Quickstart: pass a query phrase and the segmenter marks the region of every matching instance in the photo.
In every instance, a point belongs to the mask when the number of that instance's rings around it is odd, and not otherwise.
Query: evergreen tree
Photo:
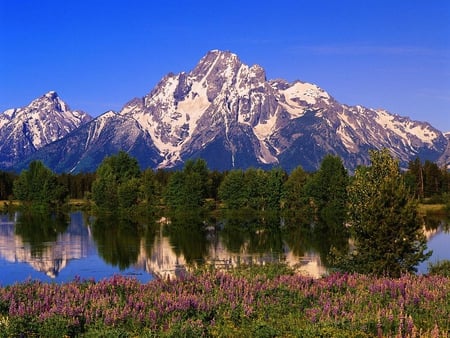
[[[304,171],[302,167],[298,166],[291,172],[284,184],[283,192],[284,194],[284,208],[291,213],[295,214],[297,216],[304,216],[304,208],[307,203],[305,200],[305,185],[307,181],[308,177],[308,173]]]
[[[354,249],[339,265],[347,270],[378,275],[399,276],[404,273],[415,271],[417,264],[427,259],[431,253],[425,253],[426,247],[426,239],[424,235],[422,221],[418,215],[416,202],[406,185],[400,172],[398,163],[386,149],[382,151],[370,151],[371,166],[358,168],[351,183],[348,188],[348,219],[352,235],[354,239]]]
[[[427,160],[423,165],[424,177],[424,196],[429,198],[437,195],[441,195],[442,191],[443,181],[444,181],[442,173],[440,169],[437,164]]]
[[[328,231],[337,232],[345,231],[344,224],[346,216],[347,187],[348,183],[348,174],[343,165],[342,161],[339,157],[331,155],[326,155],[322,161],[319,170],[307,182],[305,186],[305,193],[309,198],[309,203],[313,208],[314,219],[311,221]]]
[[[265,186],[266,190],[267,208],[271,210],[280,210],[281,208],[282,199],[284,194],[284,184],[287,178],[287,173],[280,168],[272,168],[266,175],[267,177]]]
[[[423,166],[419,158],[416,159],[408,163],[408,170],[405,174],[405,182],[420,200],[424,197],[424,173]]]
[[[140,192],[142,200],[145,200],[148,206],[155,206],[159,204],[162,196],[162,188],[160,182],[158,181],[156,173],[151,169],[147,169],[142,173],[141,182]]]

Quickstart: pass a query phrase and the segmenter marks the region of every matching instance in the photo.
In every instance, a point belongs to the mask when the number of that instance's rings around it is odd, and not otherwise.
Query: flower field
[[[250,268],[225,272],[205,270],[176,280],[156,280],[143,284],[133,279],[118,276],[97,282],[77,280],[64,284],[47,284],[33,281],[0,288],[0,336],[62,337],[66,336],[107,337],[326,337],[448,337],[450,330],[450,278],[438,276],[425,276],[407,275],[397,279],[371,277],[355,274],[335,274],[319,279],[313,279],[295,274],[283,268],[276,274],[277,267],[265,269],[261,268]]]

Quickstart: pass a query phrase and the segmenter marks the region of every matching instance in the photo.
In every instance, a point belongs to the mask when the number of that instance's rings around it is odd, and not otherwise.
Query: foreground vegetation
[[[449,277],[406,275],[396,279],[355,274],[333,274],[317,280],[294,274],[284,266],[273,265],[264,267],[243,268],[225,272],[207,270],[175,280],[155,280],[144,285],[133,279],[117,277],[97,282],[76,280],[62,285],[31,282],[0,288],[0,336],[27,336],[60,337],[66,336],[107,337],[274,337],[446,337],[450,331],[450,281]]]

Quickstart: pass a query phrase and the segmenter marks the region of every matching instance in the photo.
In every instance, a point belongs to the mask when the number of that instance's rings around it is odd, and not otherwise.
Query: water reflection
[[[172,214],[169,218],[171,222],[164,227],[164,234],[169,237],[170,244],[173,249],[174,253],[177,257],[183,256],[186,263],[189,264],[201,264],[205,262],[208,252],[208,248],[209,244],[206,235],[205,223],[201,214],[196,211],[179,214]]]
[[[34,257],[41,257],[47,250],[51,243],[57,242],[58,236],[59,235],[65,232],[68,226],[68,216],[62,213],[38,212],[31,212],[27,211],[19,214],[18,215],[15,228],[15,232],[22,240],[25,243],[30,247],[30,254]]]
[[[87,255],[89,244],[87,228],[80,226],[80,222],[79,215],[74,214],[69,224],[67,216],[41,213],[16,213],[12,215],[2,215],[0,222],[0,256],[8,262],[15,263],[27,263],[35,270],[43,273],[51,278],[56,278],[61,270],[65,268],[69,260],[82,258]],[[8,273],[7,269],[2,269],[4,273]]]
[[[101,215],[94,220],[92,227],[92,234],[98,249],[99,254],[103,260],[111,265],[120,267],[118,268],[122,270],[136,263],[139,255],[141,239],[141,235],[139,232],[139,226],[137,222],[115,215]]]
[[[142,282],[156,277],[169,278],[185,274],[187,270],[206,264],[224,268],[246,264],[265,264],[269,262],[284,262],[305,274],[318,277],[326,273],[327,257],[332,247],[345,250],[349,243],[344,233],[327,233],[319,227],[304,226],[301,220],[268,213],[262,214],[241,211],[227,214],[220,218],[208,217],[196,212],[170,215],[166,218],[137,220],[115,215],[103,215],[91,217],[82,212],[75,212],[68,215],[42,214],[24,214],[0,215],[0,268],[2,272],[0,284],[4,285],[24,280],[26,276],[43,280],[68,281],[75,277],[100,279],[117,273],[137,276]],[[444,236],[450,237],[448,223],[438,221],[434,229],[428,229],[429,244],[438,245],[436,240]],[[449,259],[448,240],[446,245],[434,252],[434,257]],[[426,272],[426,267],[419,267],[419,272]],[[36,273],[28,272],[27,267],[33,269]]]

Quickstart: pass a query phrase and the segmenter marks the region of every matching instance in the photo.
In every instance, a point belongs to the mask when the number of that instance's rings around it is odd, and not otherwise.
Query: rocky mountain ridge
[[[54,91],[51,91],[41,97],[32,101],[28,106],[21,108],[7,110],[0,115],[0,168],[10,168],[33,154],[42,147],[62,138],[82,125],[92,120],[92,117],[81,111],[72,111],[69,107]]]
[[[144,97],[131,100],[118,113],[110,111],[92,120],[86,118],[69,132],[40,147],[35,147],[18,161],[7,162],[14,168],[22,168],[33,159],[40,159],[56,171],[93,171],[105,157],[123,149],[138,159],[141,167],[172,168],[182,166],[187,159],[200,157],[205,159],[211,169],[226,170],[237,168],[280,166],[288,171],[300,165],[306,170],[316,170],[325,154],[339,155],[348,169],[353,170],[357,165],[369,163],[368,149],[389,148],[404,167],[410,159],[418,157],[424,160],[438,161],[442,165],[449,165],[448,149],[450,141],[443,133],[425,122],[420,122],[385,111],[341,104],[324,90],[313,84],[297,81],[290,83],[282,79],[267,80],[264,69],[257,65],[249,66],[241,62],[235,53],[214,50],[207,53],[192,71],[177,74],[169,73]],[[6,112],[0,115],[0,133],[4,129],[1,118]]]

